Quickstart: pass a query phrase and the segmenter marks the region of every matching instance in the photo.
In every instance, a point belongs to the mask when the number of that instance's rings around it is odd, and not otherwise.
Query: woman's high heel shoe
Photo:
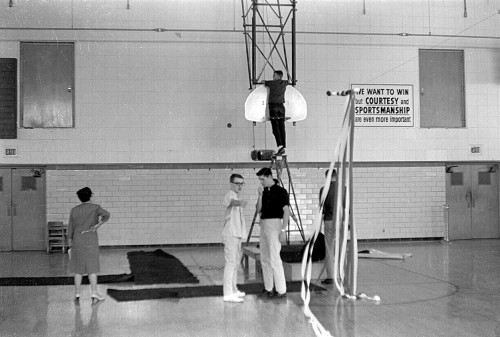
[[[95,293],[96,294],[91,294],[91,298],[93,303],[100,301],[106,300],[105,299],[105,297],[99,294]]]

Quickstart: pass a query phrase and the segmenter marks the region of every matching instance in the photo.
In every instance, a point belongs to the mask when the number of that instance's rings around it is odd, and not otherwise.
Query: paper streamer
[[[356,297],[357,270],[357,244],[352,241],[356,240],[355,229],[353,222],[351,189],[352,185],[352,155],[354,124],[354,105],[355,89],[342,92],[334,92],[333,95],[344,96],[348,95],[345,106],[345,112],[340,135],[334,148],[334,152],[327,177],[326,177],[320,202],[320,207],[314,222],[312,239],[308,241],[302,260],[301,274],[303,279],[301,293],[304,304],[304,315],[308,317],[316,336],[321,337],[331,337],[330,332],[325,329],[310,309],[309,305],[311,297],[310,289],[312,270],[312,254],[314,245],[321,227],[324,202],[329,190],[333,169],[337,169],[337,181],[335,194],[336,198],[335,217],[335,247],[333,271],[333,278],[335,286],[342,296]],[[348,236],[349,230],[351,234],[351,250],[349,256],[346,256]],[[330,247],[334,242],[327,243]],[[333,93],[328,92],[329,97]],[[354,246],[356,249],[353,253]]]

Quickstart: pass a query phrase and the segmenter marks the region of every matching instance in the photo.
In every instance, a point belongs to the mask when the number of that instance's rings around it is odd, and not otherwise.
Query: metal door
[[[33,128],[65,128],[74,126],[74,47],[73,43],[50,43],[40,42],[32,43],[22,42],[21,47],[21,106],[22,126]]]
[[[17,250],[44,250],[46,247],[46,199],[45,175],[44,170],[39,168],[14,168],[10,169],[1,169],[2,190],[0,193],[0,207],[4,210],[0,216],[1,222],[1,227],[0,250],[4,251]]]
[[[499,200],[498,169],[498,165],[492,164],[490,165],[475,165],[471,166],[471,179],[472,183],[470,196],[471,202],[472,238],[499,238]]]
[[[420,92],[420,126],[424,128],[456,128],[465,127],[465,109],[464,70],[463,51],[459,50],[419,50],[419,70]]]
[[[12,228],[11,185],[11,169],[0,169],[0,251],[12,251]]]
[[[447,201],[448,209],[449,237],[450,240],[483,238],[498,238],[500,233],[499,230],[499,191],[497,165],[493,164],[487,164],[483,165],[448,165],[446,171]]]

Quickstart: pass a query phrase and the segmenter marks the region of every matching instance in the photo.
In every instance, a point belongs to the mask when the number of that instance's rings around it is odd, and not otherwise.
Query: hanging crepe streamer
[[[327,337],[332,336],[317,319],[310,309],[309,305],[311,296],[310,287],[312,272],[312,255],[314,244],[320,231],[324,204],[330,185],[333,169],[337,168],[337,184],[335,184],[335,200],[346,200],[341,203],[337,202],[334,210],[335,224],[341,224],[335,226],[335,248],[333,266],[333,279],[336,287],[342,296],[356,299],[357,267],[357,240],[351,208],[351,199],[352,145],[352,141],[354,129],[354,90],[339,92],[327,92],[327,95],[348,96],[345,106],[345,113],[339,138],[334,149],[334,153],[324,185],[320,203],[320,207],[314,222],[312,239],[308,241],[302,260],[302,285],[301,294],[304,304],[304,314],[308,317],[316,336]],[[346,263],[347,237],[350,229],[351,233],[351,245],[350,254]],[[334,242],[327,242],[327,246],[331,247]],[[350,274],[346,276],[346,269]]]

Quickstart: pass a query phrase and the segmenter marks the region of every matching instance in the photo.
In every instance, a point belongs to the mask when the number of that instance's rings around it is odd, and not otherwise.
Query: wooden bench
[[[255,246],[244,246],[242,251],[243,255],[243,267],[245,275],[245,277],[248,277],[249,273],[249,257],[255,260],[255,270],[256,276],[258,276],[262,275],[262,272],[260,258],[260,248]]]
[[[255,259],[256,278],[262,275],[260,256],[260,248],[255,246],[243,246],[243,266],[245,277],[248,278],[249,274],[249,258]],[[283,262],[283,267],[285,275],[286,281],[291,281],[302,280],[301,271],[302,266],[302,262],[298,262],[294,263]],[[324,261],[313,262],[312,269],[312,279],[317,279],[320,275],[320,274],[325,272],[324,267]]]
[[[286,281],[295,281],[302,280],[302,262],[288,263],[290,262],[283,262],[283,267]],[[323,276],[326,276],[326,272],[324,269],[324,261],[312,262],[311,278],[314,282],[320,277],[323,271]]]

